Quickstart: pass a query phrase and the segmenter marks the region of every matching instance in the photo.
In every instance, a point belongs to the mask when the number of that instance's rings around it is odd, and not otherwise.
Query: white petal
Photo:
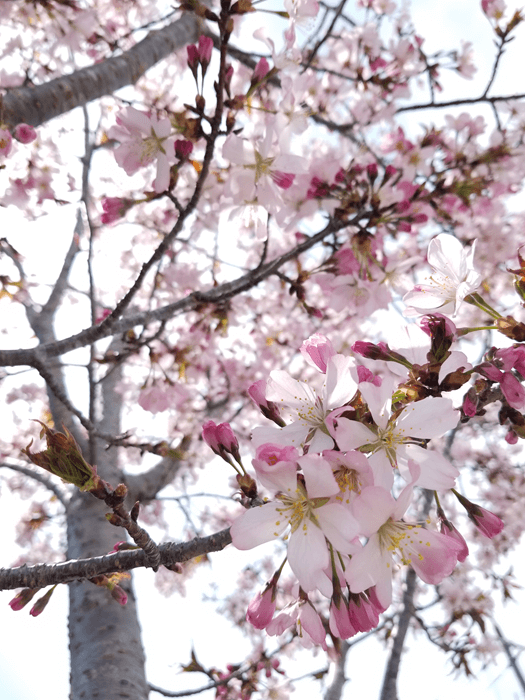
[[[398,451],[398,463],[401,475],[407,480],[411,479],[406,468],[408,458],[415,461],[419,465],[421,472],[419,477],[416,482],[420,487],[435,490],[445,490],[454,488],[456,479],[459,474],[458,469],[453,465],[441,454],[433,450],[428,450],[416,445],[404,445]]]
[[[357,521],[343,505],[334,503],[323,506],[315,510],[315,512],[322,530],[328,540],[336,550],[344,554],[350,554],[356,551],[356,545],[351,541],[358,535],[359,529],[359,525]]]
[[[412,403],[403,410],[396,422],[394,434],[398,436],[428,439],[444,435],[448,431],[456,427],[460,417],[459,412],[454,408],[451,400],[443,397],[426,397],[420,401]]]
[[[334,495],[338,493],[340,489],[334,476],[331,465],[318,454],[308,454],[298,459],[299,464],[303,470],[307,492],[310,499],[318,497],[326,497]]]
[[[269,503],[251,509],[247,511],[234,521],[231,527],[232,544],[238,549],[243,550],[250,549],[264,543],[272,540],[280,536],[284,531],[289,523],[288,519],[282,517],[282,513],[276,510],[283,504]]]
[[[337,427],[335,433],[337,443],[341,451],[346,451],[355,449],[364,445],[374,444],[377,440],[377,435],[370,430],[360,422],[351,420],[344,418],[337,418]]]
[[[305,520],[296,531],[291,534],[288,546],[288,561],[302,588],[307,592],[314,590],[317,586],[320,571],[327,567],[329,563],[329,556],[324,534],[313,522]]]

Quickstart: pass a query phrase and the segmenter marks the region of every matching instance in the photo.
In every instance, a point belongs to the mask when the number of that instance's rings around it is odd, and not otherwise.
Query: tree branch
[[[44,485],[47,489],[51,491],[65,508],[67,508],[68,502],[64,494],[52,480],[48,478],[46,474],[41,473],[40,471],[34,470],[24,466],[6,463],[0,463],[0,468],[7,468],[25,475]]]
[[[327,688],[326,692],[324,696],[324,700],[341,700],[343,689],[347,679],[345,676],[345,664],[347,656],[351,646],[346,640],[341,641],[341,642],[337,659],[331,664],[334,669],[334,675],[330,684]]]
[[[146,503],[154,499],[160,490],[173,481],[176,474],[182,465],[187,451],[191,442],[191,436],[184,436],[177,446],[173,448],[168,448],[168,454],[149,470],[143,473],[134,475],[126,475],[125,480],[128,491],[129,498],[132,503],[138,501],[142,504]]]
[[[521,94],[489,97],[483,95],[475,98],[463,98],[452,100],[445,102],[431,102],[406,106],[398,108],[395,113],[397,114],[403,112],[427,109],[434,109],[472,104],[487,103],[494,105],[494,103],[522,99],[525,97],[525,93]]]
[[[41,588],[59,583],[67,583],[72,581],[92,578],[97,575],[148,567],[147,554],[141,549],[120,551],[102,556],[85,559],[72,560],[52,565],[40,564],[32,566],[24,566],[8,569],[0,569],[0,590],[7,590],[21,587],[34,588]],[[228,528],[208,536],[197,538],[185,543],[165,543],[159,546],[160,564],[170,567],[177,563],[186,561],[207,553],[221,551],[231,542],[230,529]]]
[[[100,97],[111,94],[123,87],[134,83],[150,68],[176,50],[187,44],[197,40],[200,32],[200,22],[193,14],[187,13],[174,22],[159,30],[151,31],[143,40],[121,55],[112,57],[92,66],[78,70],[70,75],[60,77],[38,86],[10,89],[0,102],[0,120],[11,130],[20,122],[34,126],[38,126],[77,107],[82,106]]]
[[[256,287],[259,283],[277,272],[282,265],[306,251],[338,230],[355,225],[364,215],[360,212],[350,221],[331,222],[321,231],[302,242],[289,251],[267,263],[256,268],[234,280],[212,288],[204,292],[194,292],[174,303],[157,309],[137,313],[119,319],[109,326],[100,325],[90,327],[71,337],[34,348],[0,351],[0,366],[18,366],[23,365],[34,366],[35,362],[46,362],[51,358],[92,343],[102,338],[129,330],[135,326],[168,319],[173,317],[177,314],[201,308],[203,304],[217,304]]]

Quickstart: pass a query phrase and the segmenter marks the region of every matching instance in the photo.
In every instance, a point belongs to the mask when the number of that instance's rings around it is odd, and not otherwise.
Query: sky
[[[156,685],[177,690],[206,684],[206,679],[195,674],[179,674],[180,664],[188,661],[192,642],[202,662],[219,665],[243,658],[243,644],[241,634],[214,615],[215,603],[201,601],[201,589],[212,593],[214,583],[227,590],[237,573],[253,554],[249,552],[241,553],[230,548],[223,553],[211,556],[211,567],[204,567],[188,587],[187,597],[183,598],[176,594],[166,600],[152,586],[152,572],[138,571],[135,576],[144,645],[148,651],[147,670],[149,680]],[[67,634],[67,589],[59,585],[47,610],[39,618],[31,618],[26,610],[15,613],[7,606],[14,593],[9,591],[0,593],[0,700],[31,700],[35,698],[64,700],[68,697]],[[399,680],[399,695],[402,700],[457,700],[516,700],[523,698],[503,656],[498,664],[480,673],[477,679],[456,679],[450,675],[451,665],[419,635],[416,645],[412,637],[407,644],[412,650],[403,660]],[[477,10],[478,0],[414,0],[412,7],[415,26],[426,39],[425,48],[430,51],[451,48],[458,45],[461,39],[472,41],[475,46],[492,46],[488,24]],[[344,689],[343,700],[372,700],[378,697],[386,655],[377,642],[372,640],[355,646],[350,653],[346,672],[350,680]],[[0,566],[8,566],[16,556],[14,522],[20,503],[3,487],[0,514],[0,530],[3,544],[0,556]],[[523,65],[523,30],[505,56],[502,73],[491,94],[510,92],[520,89],[516,65]],[[479,95],[490,69],[490,54],[477,50],[475,60],[480,69],[472,82],[451,75],[446,82],[446,95]],[[497,604],[497,618],[501,628],[510,639],[525,644],[522,625],[525,591],[516,591],[517,606]],[[55,231],[70,220],[74,226],[74,211],[60,213],[60,222],[47,217],[27,228],[27,234],[36,243],[42,231]],[[296,682],[297,697],[307,700],[321,698],[320,685],[308,680]],[[514,567],[518,580],[525,581],[525,547],[523,543],[508,562]],[[296,665],[293,673],[298,676],[323,666],[322,656],[317,657],[306,654],[306,659]],[[5,212],[8,225],[17,226],[23,235],[22,221],[16,212]],[[427,119],[427,114],[421,113],[405,119],[414,128]],[[443,119],[448,110],[435,115],[436,123]],[[199,697],[210,698],[215,694],[210,691]],[[2,337],[0,342],[5,348],[6,338]],[[519,7],[518,3],[509,3],[509,7]],[[152,700],[160,696],[152,692]]]

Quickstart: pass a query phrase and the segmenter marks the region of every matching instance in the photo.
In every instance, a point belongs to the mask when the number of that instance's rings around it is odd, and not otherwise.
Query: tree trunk
[[[128,603],[124,606],[119,605],[105,589],[85,581],[69,584],[69,638],[71,673],[71,700],[148,700],[148,690],[144,670],[145,657],[142,645],[135,598],[130,585],[122,585],[128,594]],[[105,505],[90,495],[77,493],[68,510],[68,558],[88,557],[110,551],[120,535],[118,529],[109,525],[104,516]],[[109,464],[98,465],[101,472],[106,478]]]
[[[121,585],[128,595],[128,603],[122,607],[112,598],[108,590],[85,581],[70,584],[69,639],[71,662],[71,700],[147,700],[149,694],[145,676],[145,656],[142,644],[135,597],[130,583]],[[108,507],[91,495],[78,492],[73,498],[68,511],[68,559],[95,556],[109,552],[117,541],[124,538],[125,532],[109,524],[104,516]],[[122,397],[114,389],[120,378],[120,371],[116,368],[102,383],[102,412],[101,429],[112,434],[119,434]],[[96,440],[97,472],[114,487],[122,480],[117,449],[107,450]]]

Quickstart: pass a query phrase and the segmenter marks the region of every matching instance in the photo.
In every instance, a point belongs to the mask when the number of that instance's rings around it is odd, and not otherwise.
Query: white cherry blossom
[[[439,309],[442,313],[455,315],[462,301],[480,285],[482,277],[474,268],[475,241],[470,249],[466,249],[456,237],[446,234],[440,234],[431,240],[428,250],[428,262],[435,271],[426,284],[417,285],[404,296],[404,302],[410,307],[421,313]],[[409,310],[406,315],[411,315]]]

